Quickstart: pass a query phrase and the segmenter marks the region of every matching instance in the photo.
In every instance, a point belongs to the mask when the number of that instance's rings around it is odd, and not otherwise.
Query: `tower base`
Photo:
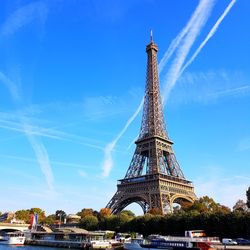
[[[192,203],[197,199],[196,195],[195,195],[193,186],[191,182],[186,180],[171,176],[160,174],[155,174],[151,175],[146,175],[138,177],[126,179],[118,180],[117,191],[110,201],[106,207],[111,209],[113,214],[116,214],[120,212],[126,207],[132,203],[136,203],[140,205],[144,213],[148,212],[152,209],[156,209],[163,214],[165,214],[173,211],[173,203],[181,204],[182,201],[186,201]]]

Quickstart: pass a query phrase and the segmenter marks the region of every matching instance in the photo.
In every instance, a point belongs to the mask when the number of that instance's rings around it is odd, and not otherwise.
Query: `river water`
[[[28,245],[21,246],[17,246],[5,245],[1,245],[0,243],[0,250],[67,250],[65,249],[70,250],[67,248],[57,248],[51,247],[35,246],[26,246]]]

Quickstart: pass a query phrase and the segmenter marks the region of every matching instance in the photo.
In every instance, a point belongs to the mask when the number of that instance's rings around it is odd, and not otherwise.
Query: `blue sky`
[[[1,194],[0,211],[12,211],[34,207],[40,207],[50,214],[61,208],[68,213],[74,213],[88,207],[98,210],[106,205],[116,190],[117,180],[124,177],[135,148],[133,142],[139,132],[141,120],[140,104],[144,93],[146,68],[146,58],[145,47],[149,42],[149,36],[151,28],[159,49],[158,56],[162,94],[164,99],[164,112],[169,136],[175,143],[173,147],[182,170],[187,179],[192,180],[198,196],[209,195],[222,204],[232,207],[238,199],[245,199],[245,194],[250,182],[250,118],[249,114],[250,106],[250,38],[248,30],[250,25],[250,4],[248,0],[205,0],[199,1],[191,0],[159,1],[151,0],[88,0],[84,1],[48,0],[32,1],[10,0],[0,2],[0,184]],[[139,206],[131,206],[136,212]]]

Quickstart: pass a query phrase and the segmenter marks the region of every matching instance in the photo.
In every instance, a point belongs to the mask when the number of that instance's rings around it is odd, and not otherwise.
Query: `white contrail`
[[[185,36],[189,31],[193,34],[194,32],[192,31],[197,30],[196,35],[197,36],[200,30],[203,26],[210,13],[211,10],[214,2],[213,0],[201,0],[198,5],[186,26],[185,27],[177,36],[173,41],[161,61],[159,66],[161,71],[166,64],[170,57],[182,41]],[[112,152],[117,143],[120,138],[126,131],[128,127],[131,123],[136,117],[140,111],[143,105],[143,99],[136,111],[129,119],[124,127],[118,135],[113,141],[106,145],[104,152],[103,175],[104,176],[108,176],[113,165]],[[182,66],[183,62],[182,63],[180,66]],[[187,37],[191,37],[189,36],[187,35]],[[198,30],[196,29],[199,28]]]
[[[208,95],[208,97],[212,98],[216,98],[226,96],[237,96],[243,94],[250,93],[250,85],[246,85],[239,87],[235,88],[231,88],[220,91],[218,91],[214,93]]]
[[[50,190],[53,190],[53,176],[51,168],[47,151],[42,142],[38,141],[38,139],[33,135],[32,126],[29,125],[29,123],[22,114],[19,114],[19,118],[24,131],[27,138],[31,145],[32,149],[33,149],[40,167],[40,168],[44,175],[47,183]],[[13,82],[1,72],[0,73],[0,81],[4,83],[7,86],[16,105],[20,104],[22,100],[22,98],[15,83]]]
[[[165,53],[159,64],[158,68],[159,70],[159,75],[163,69],[170,58],[175,51],[181,42],[183,38],[189,31],[194,24],[200,16],[202,14],[203,14],[207,6],[207,2],[205,1],[200,1],[199,5],[198,5],[187,24],[177,36],[171,43],[169,47]]]
[[[233,6],[236,2],[236,0],[232,0],[227,7],[223,13],[219,18],[210,31],[204,40],[198,48],[194,53],[193,55],[182,68],[179,74],[179,77],[184,71],[194,60],[203,48],[211,37],[214,35],[218,28],[221,23]]]
[[[34,20],[38,18],[43,26],[45,22],[47,17],[48,10],[46,5],[42,1],[38,1],[23,6],[16,10],[11,14],[9,16],[1,27],[0,33],[2,37],[8,37],[10,36]],[[32,149],[33,149],[40,167],[40,168],[45,176],[45,178],[50,190],[54,189],[53,188],[53,177],[48,155],[48,154],[42,142],[38,141],[38,140],[33,134],[31,127],[22,114],[21,113],[19,118],[25,132],[27,138],[31,145]],[[16,84],[13,82],[0,71],[0,80],[7,86],[16,105],[20,105],[22,102],[22,96]]]
[[[68,133],[62,131],[56,130],[53,128],[45,128],[37,126],[33,126],[31,120],[27,118],[26,120],[28,121],[29,127],[29,133],[33,135],[33,136],[44,137],[52,139],[76,143],[97,149],[103,151],[103,147],[96,144],[94,140],[93,143],[89,138],[85,137],[83,137]],[[14,118],[19,120],[19,122],[10,121],[9,119],[1,119],[1,115],[2,113],[0,111],[0,128],[3,128],[9,130],[20,132],[25,134],[25,130],[20,122],[20,114],[16,117]],[[23,117],[25,117],[24,114]]]
[[[47,5],[41,1],[38,1],[24,5],[16,10],[11,14],[9,16],[3,24],[1,28],[1,35],[7,37],[15,33],[20,29],[26,25],[38,19],[41,23],[43,25],[47,17],[48,11]]]
[[[11,94],[11,95],[15,102],[16,102],[20,101],[20,94],[16,85],[7,77],[1,72],[0,73],[0,80],[9,90]]]
[[[171,66],[169,71],[163,83],[164,89],[163,87],[163,92],[162,96],[163,100],[163,105],[165,104],[170,92],[174,86],[179,76],[179,73],[186,58],[195,40],[199,34],[202,28],[205,24],[211,12],[214,2],[215,1],[208,0],[204,0],[199,3],[199,5],[202,5],[202,10],[203,10],[199,16],[196,19],[189,31],[183,39],[182,44],[178,47],[174,61]]]
[[[26,136],[32,147],[34,151],[37,158],[37,160],[40,166],[40,168],[44,175],[46,179],[46,181],[50,190],[54,190],[53,183],[54,182],[53,177],[52,170],[50,164],[49,157],[47,151],[42,142],[39,141],[38,138],[34,137],[31,133],[33,133],[30,131],[29,124],[25,122],[23,122],[23,126],[25,131]]]
[[[134,113],[128,120],[126,124],[113,141],[106,145],[105,149],[104,150],[104,155],[103,172],[103,176],[108,176],[112,167],[113,163],[112,154],[112,152],[118,141],[121,137],[126,131],[129,126],[136,117],[140,111],[143,105],[144,99],[144,97],[141,101],[141,102],[137,109]]]

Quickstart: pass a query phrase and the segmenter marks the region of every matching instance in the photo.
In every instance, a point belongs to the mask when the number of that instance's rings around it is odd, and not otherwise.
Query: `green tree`
[[[50,214],[52,215],[47,216],[43,221],[44,224],[49,225],[54,224],[56,220],[56,215],[54,214]]]
[[[132,211],[128,210],[125,210],[121,211],[121,214],[124,214],[130,217],[134,218],[135,216],[135,215]]]
[[[243,200],[239,199],[233,207],[233,211],[237,211],[235,210],[239,211],[243,211],[241,212],[246,211],[247,211],[248,208],[247,205]]]
[[[247,201],[246,204],[249,209],[250,209],[250,186],[246,192]]]
[[[161,215],[154,215],[156,216],[152,216],[149,220],[146,221],[146,227],[148,230],[147,234],[161,234],[163,229],[162,230],[162,226],[163,222],[162,224],[163,216]]]
[[[46,218],[45,213],[46,212],[39,208],[31,208],[30,210],[30,214],[38,214],[38,222],[41,223],[42,223],[45,218]]]
[[[98,225],[98,218],[96,216],[92,215],[87,215],[83,217],[80,221],[80,227],[85,229],[88,230],[96,230]]]
[[[60,210],[56,210],[55,214],[55,218],[56,220],[60,220],[60,222],[63,222],[67,215],[65,212],[66,211]]]
[[[30,210],[26,209],[28,210],[19,210],[15,212],[15,215],[16,219],[17,219],[25,221],[25,223],[29,223],[30,219]]]
[[[127,223],[133,219],[134,218],[129,216],[125,213],[121,213],[117,215],[113,215],[106,217],[101,218],[101,222],[102,228],[104,224],[105,225],[105,229],[114,231],[119,232],[130,231],[128,230],[127,229]]]

